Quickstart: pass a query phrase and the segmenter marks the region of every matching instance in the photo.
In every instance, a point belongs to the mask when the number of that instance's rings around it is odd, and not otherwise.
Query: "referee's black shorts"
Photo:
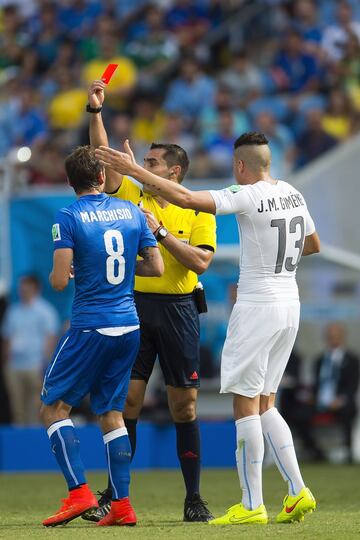
[[[158,355],[160,364],[166,384],[175,387],[199,387],[200,371],[200,339],[199,317],[195,302],[192,294],[172,295],[135,292],[135,300],[140,322],[140,349],[131,374],[131,379],[148,381],[151,375],[155,361]]]

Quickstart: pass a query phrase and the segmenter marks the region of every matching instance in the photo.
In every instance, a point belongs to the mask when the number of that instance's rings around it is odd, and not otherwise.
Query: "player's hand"
[[[97,158],[100,162],[102,166],[110,168],[118,172],[123,175],[129,174],[130,176],[134,171],[134,167],[136,164],[134,156],[131,150],[129,145],[124,146],[128,153],[122,152],[117,151],[105,146],[101,146],[95,150],[95,154]]]
[[[104,93],[104,89],[106,86],[104,82],[100,80],[95,80],[90,86],[88,90],[88,99],[89,103],[92,108],[97,108],[102,107],[104,100],[105,96]]]
[[[145,215],[148,225],[150,229],[153,233],[159,228],[160,224],[155,217],[152,212],[147,209],[143,208],[141,208],[142,211]]]
[[[129,140],[127,138],[124,143],[124,148],[126,153],[127,153],[131,160],[132,164],[136,165],[136,162],[134,154],[130,146]]]

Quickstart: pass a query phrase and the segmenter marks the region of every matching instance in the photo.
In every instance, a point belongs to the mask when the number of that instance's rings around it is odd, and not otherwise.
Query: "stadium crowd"
[[[273,175],[280,177],[306,164],[360,129],[360,9],[358,2],[327,0],[154,0],[150,2],[143,0],[33,0],[25,2],[2,0],[0,50],[0,157],[6,157],[14,147],[29,146],[32,150],[32,157],[22,170],[22,183],[40,185],[64,183],[63,157],[74,145],[87,143],[87,123],[85,111],[88,84],[100,77],[109,61],[120,65],[109,87],[105,115],[111,146],[119,147],[126,136],[130,138],[140,160],[151,141],[175,142],[186,148],[191,159],[190,178],[230,178],[233,139],[244,130],[257,129],[269,137],[273,158]]]

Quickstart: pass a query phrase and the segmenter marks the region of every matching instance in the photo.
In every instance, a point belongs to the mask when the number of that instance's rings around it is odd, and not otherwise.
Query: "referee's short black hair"
[[[235,150],[241,146],[249,145],[253,146],[268,145],[268,140],[264,134],[259,132],[254,131],[252,132],[248,132],[243,134],[239,137],[238,137],[234,143],[234,150]]]
[[[88,145],[86,146],[78,146],[65,160],[65,168],[70,184],[76,193],[79,193],[99,187],[99,177],[103,170],[103,168],[95,155],[95,149]]]
[[[181,167],[181,171],[179,175],[178,179],[181,184],[188,170],[189,166],[189,159],[186,152],[183,148],[176,144],[156,143],[153,142],[150,147],[151,150],[156,149],[161,149],[165,151],[164,156],[163,156],[169,168],[173,166],[177,165]]]

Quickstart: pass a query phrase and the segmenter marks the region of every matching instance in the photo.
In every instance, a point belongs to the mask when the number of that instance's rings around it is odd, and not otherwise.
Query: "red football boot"
[[[136,515],[128,497],[125,497],[120,500],[116,501],[112,501],[110,512],[102,519],[97,523],[97,526],[135,526],[137,521]]]
[[[64,525],[83,514],[87,510],[98,507],[98,503],[96,497],[89,488],[87,484],[83,484],[77,489],[69,491],[69,497],[65,499],[62,499],[63,504],[59,510],[53,515],[43,521],[43,525],[47,527],[50,526]]]

